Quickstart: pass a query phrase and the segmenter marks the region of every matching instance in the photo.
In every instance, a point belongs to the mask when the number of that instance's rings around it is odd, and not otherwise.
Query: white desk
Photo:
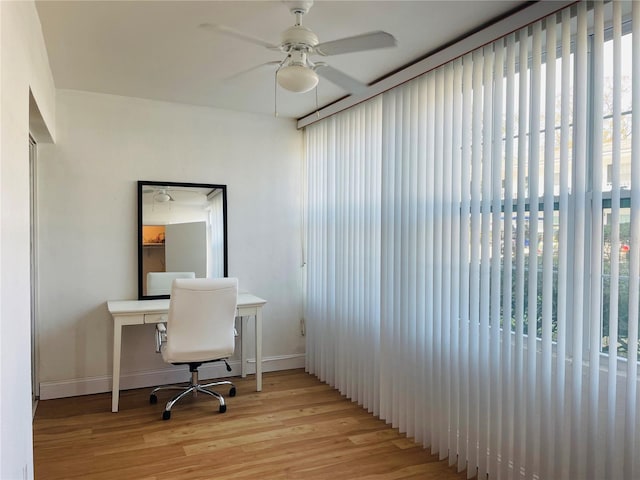
[[[169,299],[160,299],[158,300],[141,300],[107,301],[107,307],[113,318],[114,324],[113,364],[112,399],[112,412],[118,412],[119,396],[121,348],[122,327],[126,325],[140,325],[144,324],[166,322],[169,308]],[[256,391],[262,391],[262,307],[267,301],[248,293],[239,293],[237,303],[237,316],[241,318],[241,322],[245,322],[245,317],[253,317],[255,321],[256,382]],[[241,339],[241,371],[242,377],[246,377],[247,350],[245,341],[246,335],[242,334]],[[245,331],[244,325],[241,325],[241,334]]]

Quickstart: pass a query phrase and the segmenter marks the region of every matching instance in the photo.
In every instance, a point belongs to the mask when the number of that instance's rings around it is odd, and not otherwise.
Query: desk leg
[[[119,319],[114,319],[114,330],[113,353],[113,364],[112,387],[112,412],[118,412],[119,398],[119,390],[121,350],[121,343],[122,325]]]
[[[255,322],[255,341],[256,363],[256,390],[261,392],[262,388],[262,308],[260,307],[256,309]]]
[[[246,317],[244,316],[239,317],[240,323],[241,347],[241,377],[244,378],[247,376],[247,354],[246,335],[247,331],[246,324]]]

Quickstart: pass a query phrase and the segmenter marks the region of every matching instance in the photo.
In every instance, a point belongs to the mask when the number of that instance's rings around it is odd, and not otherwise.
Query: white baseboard
[[[112,375],[89,377],[40,383],[40,400],[44,400],[108,392],[112,390]],[[167,366],[169,367],[157,370],[125,373],[120,375],[120,389],[124,390],[185,382],[190,379],[187,366]],[[305,354],[291,354],[278,356],[266,357],[262,359],[263,372],[305,368]],[[227,377],[240,375],[241,367],[239,360],[229,362],[233,372],[227,372],[224,363],[220,362],[202,365],[199,370],[199,379],[205,379]],[[247,359],[247,374],[255,374],[255,359]]]

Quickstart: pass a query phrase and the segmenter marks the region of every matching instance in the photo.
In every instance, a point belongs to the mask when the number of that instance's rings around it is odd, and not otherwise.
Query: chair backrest
[[[146,286],[147,290],[146,295],[150,296],[159,295],[170,295],[173,280],[180,278],[195,278],[195,272],[147,272],[147,281]]]
[[[173,281],[167,325],[167,342],[162,351],[164,360],[172,363],[191,362],[199,362],[227,358],[233,354],[235,345],[234,326],[237,304],[238,278],[217,278],[215,279],[177,279]]]

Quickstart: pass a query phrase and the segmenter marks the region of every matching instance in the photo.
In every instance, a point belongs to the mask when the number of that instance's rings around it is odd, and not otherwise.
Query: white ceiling
[[[284,55],[256,45],[198,28],[201,23],[222,24],[274,43],[279,43],[281,31],[294,24],[294,18],[282,1],[45,1],[36,2],[56,87],[269,114],[274,114],[274,67],[266,66],[236,75],[265,62],[282,59]],[[478,27],[528,2],[500,0],[440,1],[339,1],[317,0],[302,23],[313,30],[322,42],[376,30],[384,30],[397,37],[398,47],[327,57],[323,60],[367,85],[423,57],[428,53],[472,31]],[[298,118],[315,111],[315,93],[294,94],[278,88],[277,107],[280,116]],[[341,89],[321,78],[317,91],[319,105],[324,106],[347,95]]]

